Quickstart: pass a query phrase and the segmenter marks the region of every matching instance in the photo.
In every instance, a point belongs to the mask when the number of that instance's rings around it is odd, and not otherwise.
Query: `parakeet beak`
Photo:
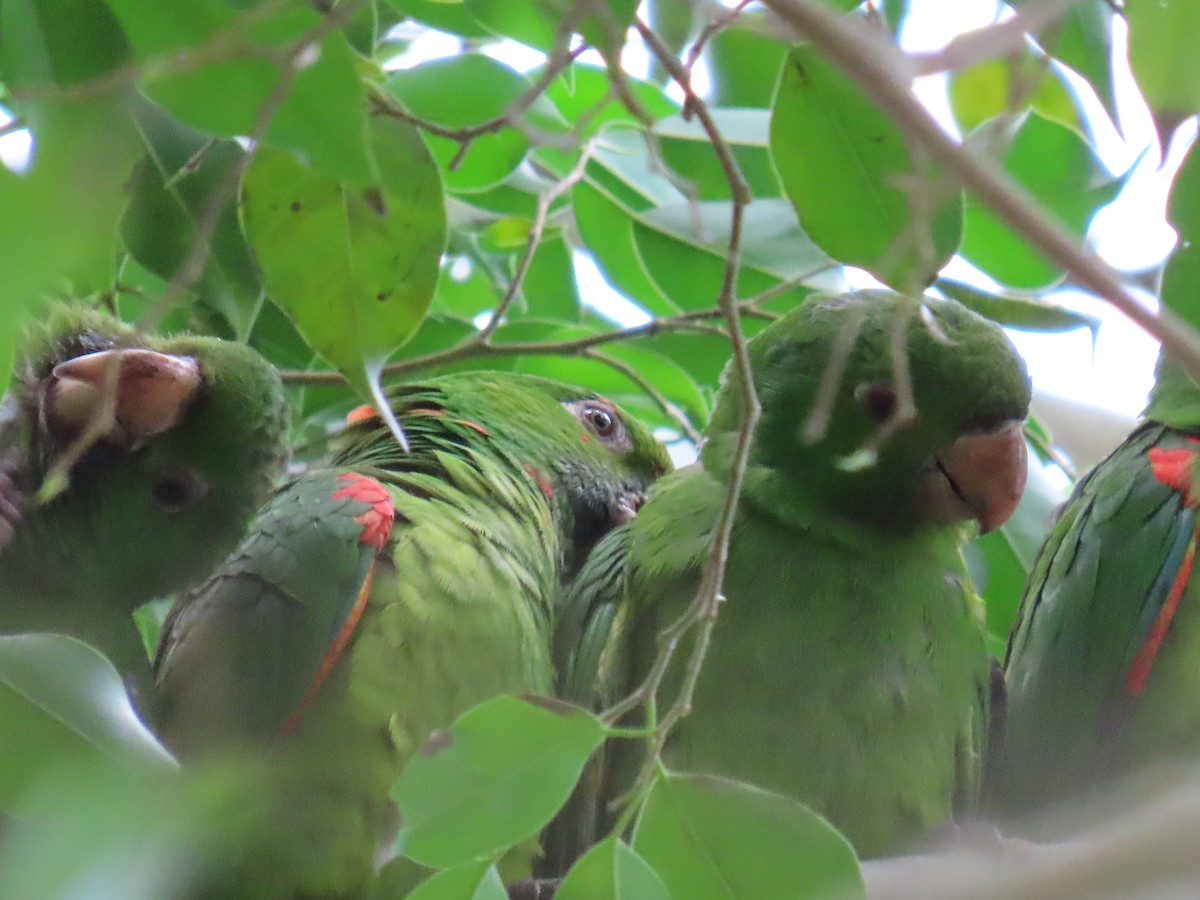
[[[50,374],[54,380],[47,391],[45,413],[50,426],[60,433],[73,434],[81,432],[102,410],[106,400],[106,387],[111,384],[113,429],[105,439],[112,443],[129,446],[170,429],[177,423],[202,382],[201,372],[195,359],[143,349],[119,349],[90,353],[58,364]]]
[[[622,524],[635,518],[645,499],[645,494],[626,492],[618,496],[613,512],[614,519],[618,524]]]
[[[1007,422],[990,432],[964,435],[935,457],[933,468],[924,488],[925,498],[935,516],[946,522],[974,518],[978,522],[980,534],[987,534],[1007,521],[1016,509],[1025,487],[1027,475],[1027,453],[1021,421]]]

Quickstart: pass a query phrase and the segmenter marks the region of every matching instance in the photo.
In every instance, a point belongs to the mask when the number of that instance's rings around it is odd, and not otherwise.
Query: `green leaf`
[[[771,33],[766,15],[751,8],[745,11],[728,27],[718,32],[708,43],[708,61],[714,86],[713,105],[719,107],[769,107],[780,70],[787,56],[788,46]]]
[[[1063,13],[1056,26],[1052,25],[1037,36],[1040,42],[1051,54],[1084,77],[1095,91],[1113,123],[1119,122],[1112,65],[1112,36],[1114,9],[1109,0],[1082,0]]]
[[[137,61],[145,64],[143,85],[148,94],[177,117],[200,130],[226,137],[249,135],[280,86],[283,71],[276,59],[320,28],[324,19],[311,9],[294,6],[264,16],[259,9],[240,13],[222,0],[175,0],[169,4],[150,0],[111,0],[110,4],[129,36]],[[355,55],[341,31],[335,31],[304,52],[304,65],[299,65],[268,125],[266,141],[293,151],[309,165],[327,170],[354,187],[365,188],[377,178],[366,142],[365,93],[355,66]],[[201,47],[215,48],[212,60],[196,65],[172,64],[171,55]]]
[[[888,115],[878,109],[857,84],[808,46],[793,48],[783,69],[771,116],[771,148],[773,160],[805,231],[827,254],[844,263],[863,267],[884,282],[903,291],[926,286],[956,250],[962,233],[961,193],[940,182],[933,170],[917,170],[901,131]],[[921,205],[930,210],[921,220],[914,219],[915,204],[900,184],[923,194]]]
[[[638,254],[646,271],[660,288],[682,309],[703,309],[716,304],[725,275],[731,221],[728,203],[710,201],[696,204],[671,204],[635,217],[633,230]],[[815,277],[837,266],[803,231],[791,206],[784,200],[757,200],[744,207],[742,227],[742,258],[736,290],[739,299],[748,299],[783,282]],[[793,304],[802,300],[810,291],[800,286],[789,291]]]
[[[483,27],[460,0],[389,0],[390,5],[403,15],[441,31],[470,38],[487,38],[492,36],[492,32]]]
[[[130,58],[130,49],[118,22],[106,4],[100,0],[5,0],[0,15],[0,77],[10,88],[54,85],[65,86],[79,84],[99,77],[127,63]]]
[[[486,860],[439,872],[421,883],[415,890],[408,894],[406,900],[508,900],[508,893],[495,866]]]
[[[11,900],[64,900],[71,898],[154,900],[180,896],[180,888],[190,877],[220,871],[250,834],[261,833],[269,821],[264,800],[247,771],[213,770],[193,762],[184,773],[158,777],[125,771],[100,770],[88,765],[58,766],[30,790],[29,807],[39,810],[37,817],[4,821],[4,839],[0,844],[0,895]]]
[[[939,278],[934,286],[946,296],[954,299],[970,309],[1005,326],[1028,331],[1057,333],[1083,328],[1090,329],[1094,340],[1102,322],[1097,317],[1078,312],[1047,301],[1011,292],[991,293],[951,279]]]
[[[554,103],[562,117],[573,126],[582,126],[580,136],[591,136],[608,123],[617,122],[635,123],[638,119],[611,93],[611,82],[605,69],[590,64],[575,62],[549,84],[545,97]],[[630,77],[628,81],[631,92],[643,109],[655,120],[678,111],[678,104],[665,95],[658,85]]]
[[[1161,287],[1161,299],[1163,304],[1180,315],[1194,327],[1200,328],[1200,150],[1196,149],[1198,143],[1194,141],[1173,180],[1168,200],[1167,219],[1177,232],[1178,242],[1168,259],[1164,270]]]
[[[568,14],[574,17],[577,4],[570,0],[526,0],[517,4],[506,0],[466,0],[466,6],[475,18],[496,34],[512,38],[549,54],[555,50],[556,34],[561,27],[569,24],[572,30],[583,35],[588,43],[606,52],[615,52],[623,45],[625,32],[631,23],[637,7],[637,0],[604,0],[595,5],[603,12],[567,19]]]
[[[663,158],[675,172],[695,183],[700,200],[728,199],[732,196],[729,184],[708,136],[695,118],[685,119],[680,115],[672,115],[656,123],[654,131],[659,137]],[[710,111],[724,140],[728,145],[750,188],[752,196],[775,198],[783,193],[769,155],[769,115],[766,109],[725,109],[715,108]]]
[[[0,634],[0,734],[0,806],[11,809],[28,787],[49,766],[66,758],[86,765],[116,765],[142,771],[168,771],[176,767],[173,759],[144,727],[131,706],[121,676],[99,652],[74,638],[52,634]]]
[[[435,60],[391,74],[385,84],[385,89],[415,115],[450,129],[469,128],[505,116],[513,103],[531,88],[529,81],[511,68],[482,54],[468,53],[460,56]],[[506,127],[474,139],[462,158],[453,169],[449,166],[459,155],[462,148],[459,142],[434,135],[428,137],[430,149],[441,166],[447,187],[455,191],[472,191],[494,186],[509,176],[523,160],[529,148],[529,141],[519,129]],[[560,132],[565,130],[555,107],[543,98],[538,98],[523,115],[541,130]]]
[[[671,896],[665,885],[652,868],[625,843],[612,836],[596,844],[574,864],[555,893],[555,900],[670,900]]]
[[[1185,118],[1200,111],[1200,54],[1196,54],[1196,39],[1200,32],[1200,5],[1191,0],[1127,0],[1123,11],[1129,27],[1129,59],[1132,70],[1143,95],[1153,114],[1161,143],[1164,148],[1176,125]]]
[[[579,321],[581,302],[575,276],[571,248],[564,236],[560,233],[543,237],[537,248],[523,283],[524,309],[513,314],[514,319],[520,314],[566,322]]]
[[[1033,106],[1045,117],[1064,125],[1085,136],[1085,127],[1070,87],[1065,83],[1059,69],[1049,66],[1047,57],[1027,52],[1016,57],[989,60],[953,73],[950,82],[950,104],[962,132],[970,132],[986,121],[1002,114],[1019,112]]]
[[[8,261],[0,267],[0,333],[10,333],[23,313],[50,291],[66,291],[81,294],[110,287],[115,275],[114,262],[119,241],[117,221],[125,202],[124,186],[139,151],[137,138],[121,105],[108,99],[66,105],[48,104],[37,110],[36,153],[30,170],[19,176],[0,165],[0,244]]]
[[[854,853],[848,842],[822,818],[792,799],[741,783],[705,775],[672,774],[660,777],[652,789],[634,834],[633,847],[664,881],[673,897],[699,900],[834,896],[849,898],[866,896]]]
[[[606,129],[597,143],[585,173],[588,179],[605,190],[632,212],[643,212],[655,206],[673,203],[688,199],[686,193],[663,173],[661,165],[647,153],[646,136],[639,131],[619,124]]]
[[[614,287],[655,315],[670,315],[680,312],[680,307],[668,298],[648,274],[640,257],[634,237],[634,221],[628,209],[609,192],[584,178],[572,191],[573,209],[581,238],[599,268]]]
[[[605,737],[603,725],[587,711],[550,699],[507,696],[490,700],[464,713],[448,730],[435,733],[406,767],[392,790],[402,821],[397,841],[397,850],[421,864],[444,868],[491,856],[536,834],[565,802],[580,775],[584,763]]]
[[[145,103],[135,114],[148,152],[135,169],[130,186],[130,199],[121,221],[121,233],[127,247],[137,261],[167,282],[173,278],[192,251],[199,219],[209,213],[214,196],[229,184],[245,153],[235,141],[217,141],[168,117],[158,108]],[[246,339],[260,307],[262,287],[239,221],[234,196],[230,195],[220,210],[205,268],[193,288],[204,303],[224,316],[238,339]]]
[[[1109,176],[1084,140],[1071,130],[1031,112],[1026,118],[1002,161],[1005,169],[1055,215],[1068,230],[1081,235],[1098,209],[1115,199],[1123,180]],[[1009,286],[1031,290],[1053,284],[1061,275],[1061,271],[1045,259],[1041,253],[997,218],[987,206],[971,196],[967,200],[964,240],[960,253],[994,279]]]
[[[243,181],[242,208],[244,227],[258,260],[269,296],[287,312],[312,348],[340,369],[359,391],[373,398],[386,416],[390,409],[378,394],[378,376],[385,361],[419,328],[434,291],[446,226],[442,192],[436,168],[415,128],[391,118],[373,118],[370,125],[372,147],[380,168],[381,184],[365,191],[354,191],[325,172],[304,166],[286,152],[263,147],[249,168]]]

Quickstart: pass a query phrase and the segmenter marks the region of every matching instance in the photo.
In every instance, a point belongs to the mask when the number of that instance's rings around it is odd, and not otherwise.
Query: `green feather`
[[[980,600],[971,588],[959,550],[969,531],[961,523],[931,513],[920,486],[937,476],[931,460],[960,437],[1025,417],[1030,389],[1023,364],[999,328],[952,302],[928,301],[922,314],[889,292],[862,292],[838,298],[818,297],[776,322],[750,341],[750,358],[762,409],[733,530],[722,603],[689,715],[672,732],[663,756],[668,767],[739,778],[799,798],[828,817],[867,856],[899,851],[950,816],[955,799],[971,800],[977,792],[986,721],[988,668]],[[737,387],[728,377],[718,397],[701,462],[658,481],[637,518],[604,541],[584,566],[568,597],[557,646],[566,671],[563,684],[576,695],[591,681],[600,706],[624,696],[643,679],[660,650],[656,634],[682,614],[698,587],[723,499],[741,406]],[[862,397],[894,382],[888,342],[897,327],[904,328],[917,417],[879,446],[876,466],[851,470],[841,464],[878,432],[880,410]],[[609,770],[599,806],[622,794],[643,758],[642,741],[623,741],[606,748]],[[813,441],[805,432],[827,367],[848,333],[852,339],[828,411],[828,427]],[[674,700],[692,647],[687,639],[677,650],[658,703],[660,712]],[[614,632],[602,653],[595,646],[609,622]]]
[[[483,699],[509,692],[551,693],[550,633],[563,578],[629,500],[670,465],[664,450],[642,426],[584,390],[519,375],[476,372],[433,379],[392,391],[392,403],[412,448],[405,454],[376,419],[348,428],[334,470],[309,472],[283,488],[259,514],[245,543],[208,582],[178,605],[167,623],[156,668],[161,691],[160,730],[167,744],[187,758],[248,747],[269,749],[268,778],[282,812],[280,833],[252,852],[254,872],[237,880],[254,888],[235,896],[322,895],[360,890],[393,824],[388,791],[406,760],[431,733]],[[396,514],[394,524],[374,563],[369,599],[349,643],[289,734],[281,734],[329,651],[330,620],[339,621],[365,582],[359,567],[365,552],[356,510],[331,500],[331,489],[346,471],[373,478],[383,485]],[[563,404],[578,400],[601,405],[615,417],[614,434],[604,437]]]
[[[0,551],[0,631],[47,630],[72,634],[96,645],[130,676],[148,675],[148,660],[130,613],[150,599],[187,587],[215,565],[240,537],[251,514],[267,494],[285,453],[286,407],[276,371],[246,346],[205,337],[140,336],[113,318],[91,309],[55,306],[42,324],[25,337],[0,422],[0,467],[21,497],[22,509],[9,542]],[[128,449],[100,440],[71,467],[65,489],[43,503],[35,499],[47,475],[72,444],[47,427],[47,392],[55,365],[78,356],[115,347],[148,349],[197,361],[202,382],[173,427]],[[185,504],[179,505],[179,489],[186,489]]]
[[[1200,750],[1200,715],[1192,701],[1200,682],[1194,661],[1200,657],[1200,597],[1195,578],[1188,579],[1168,629],[1155,651],[1150,636],[1196,538],[1197,508],[1187,502],[1186,491],[1157,479],[1151,465],[1151,452],[1195,453],[1200,432],[1200,390],[1179,368],[1162,359],[1145,422],[1076,485],[1034,562],[1009,643],[1006,666],[1008,696],[1004,748],[989,769],[989,796],[997,812],[1007,817],[1028,816],[1065,803],[1085,810],[1088,797],[1150,762],[1194,758]],[[1131,671],[1144,647],[1148,675],[1140,692],[1131,686]]]

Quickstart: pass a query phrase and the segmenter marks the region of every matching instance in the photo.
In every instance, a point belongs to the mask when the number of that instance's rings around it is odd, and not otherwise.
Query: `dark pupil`
[[[612,431],[613,423],[612,418],[606,411],[595,409],[590,412],[590,417],[593,425],[600,434],[604,435]]]
[[[170,477],[157,482],[152,489],[152,499],[158,505],[169,511],[181,509],[190,503],[194,495],[194,488],[192,483],[187,479],[179,477]]]
[[[891,387],[884,385],[869,385],[865,389],[862,399],[864,405],[870,415],[877,421],[882,423],[891,416],[895,406],[896,398],[895,392]]]

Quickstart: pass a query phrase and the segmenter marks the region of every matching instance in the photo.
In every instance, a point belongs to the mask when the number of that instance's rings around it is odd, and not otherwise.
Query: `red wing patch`
[[[1193,491],[1193,467],[1200,445],[1200,440],[1188,437],[1187,442],[1191,448],[1180,448],[1166,449],[1155,447],[1147,451],[1153,475],[1159,482],[1185,495],[1185,503],[1195,508],[1198,504]]]
[[[371,507],[359,516],[355,516],[353,520],[364,526],[359,540],[380,550],[384,547],[389,536],[395,517],[395,510],[387,489],[376,479],[356,473],[345,473],[339,476],[339,480],[348,483],[330,496],[334,500],[348,498]]]

